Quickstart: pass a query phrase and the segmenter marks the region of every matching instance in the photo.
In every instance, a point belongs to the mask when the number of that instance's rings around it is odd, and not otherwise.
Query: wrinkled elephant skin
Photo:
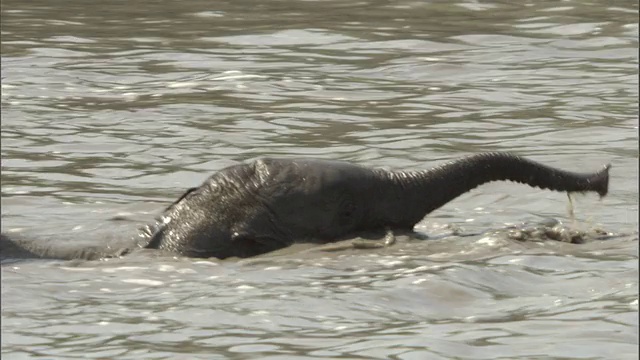
[[[284,159],[266,158],[225,168],[211,176],[199,187],[190,189],[164,211],[156,223],[147,227],[132,243],[148,248],[159,249],[184,256],[225,258],[230,257],[248,257],[286,247],[296,242],[326,243],[357,236],[364,232],[383,230],[410,230],[429,213],[481,184],[493,181],[512,181],[539,188],[565,192],[597,192],[601,197],[607,195],[609,179],[609,165],[594,173],[574,173],[547,166],[512,154],[495,152],[467,156],[424,171],[394,171],[368,168],[346,162],[314,159]],[[50,248],[32,247],[25,249],[19,242],[2,235],[0,243],[3,256],[28,256],[65,258],[76,257],[91,258],[100,257],[101,251],[70,251],[60,254]]]

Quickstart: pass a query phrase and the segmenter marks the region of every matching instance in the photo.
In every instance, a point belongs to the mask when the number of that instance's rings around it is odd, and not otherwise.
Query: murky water
[[[421,169],[470,153],[499,150],[512,151],[567,170],[590,171],[612,162],[611,194],[600,202],[595,195],[576,197],[574,222],[568,215],[566,195],[505,183],[487,184],[432,213],[416,228],[434,238],[426,242],[408,238],[387,249],[326,252],[300,245],[275,254],[241,261],[203,261],[142,253],[107,261],[52,261],[6,262],[2,265],[2,358],[224,358],[302,359],[307,358],[476,359],[523,358],[637,359],[638,335],[638,4],[634,1],[443,2],[395,1],[150,1],[64,2],[3,0],[2,13],[2,231],[16,231],[53,241],[87,244],[126,239],[184,191],[225,166],[261,156],[310,156],[348,160],[373,166]],[[579,245],[550,241],[517,241],[508,236],[509,224],[534,225],[548,217],[582,230],[603,229],[611,238]]]

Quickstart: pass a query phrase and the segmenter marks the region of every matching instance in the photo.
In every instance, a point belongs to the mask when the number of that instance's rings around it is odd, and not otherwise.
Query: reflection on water
[[[499,150],[512,151],[567,170],[592,171],[609,162],[613,164],[610,195],[601,201],[592,196],[576,197],[574,221],[568,218],[566,196],[504,183],[485,184],[433,213],[416,229],[433,237],[431,241],[404,241],[386,250],[325,253],[297,247],[255,259],[223,262],[165,258],[143,253],[104,262],[11,262],[2,265],[2,357],[11,358],[35,356],[117,358],[213,358],[343,357],[416,359],[429,358],[637,358],[638,330],[638,193],[637,188],[638,6],[637,2],[509,2],[252,1],[110,2],[108,7],[74,1],[54,5],[50,2],[8,0],[2,6],[2,230],[80,243],[126,238],[190,186],[197,185],[216,169],[260,156],[308,156],[343,159],[374,166],[423,169],[464,154]],[[552,242],[518,242],[505,234],[509,224],[531,224],[550,217],[586,231],[598,228],[617,236],[580,245]],[[116,215],[132,221],[107,221]]]

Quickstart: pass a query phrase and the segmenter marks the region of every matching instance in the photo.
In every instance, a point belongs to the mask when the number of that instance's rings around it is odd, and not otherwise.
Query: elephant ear
[[[166,212],[176,205],[181,201],[186,198],[189,194],[198,189],[198,187],[193,187],[188,189],[187,189],[185,193],[183,193],[180,197],[167,207],[164,210],[164,212]]]

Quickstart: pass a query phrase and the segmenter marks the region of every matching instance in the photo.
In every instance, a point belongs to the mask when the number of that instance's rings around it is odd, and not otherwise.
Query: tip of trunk
[[[594,174],[593,179],[591,179],[594,189],[599,195],[601,198],[607,195],[608,191],[609,183],[609,171],[611,168],[611,164],[606,164],[603,169]]]

